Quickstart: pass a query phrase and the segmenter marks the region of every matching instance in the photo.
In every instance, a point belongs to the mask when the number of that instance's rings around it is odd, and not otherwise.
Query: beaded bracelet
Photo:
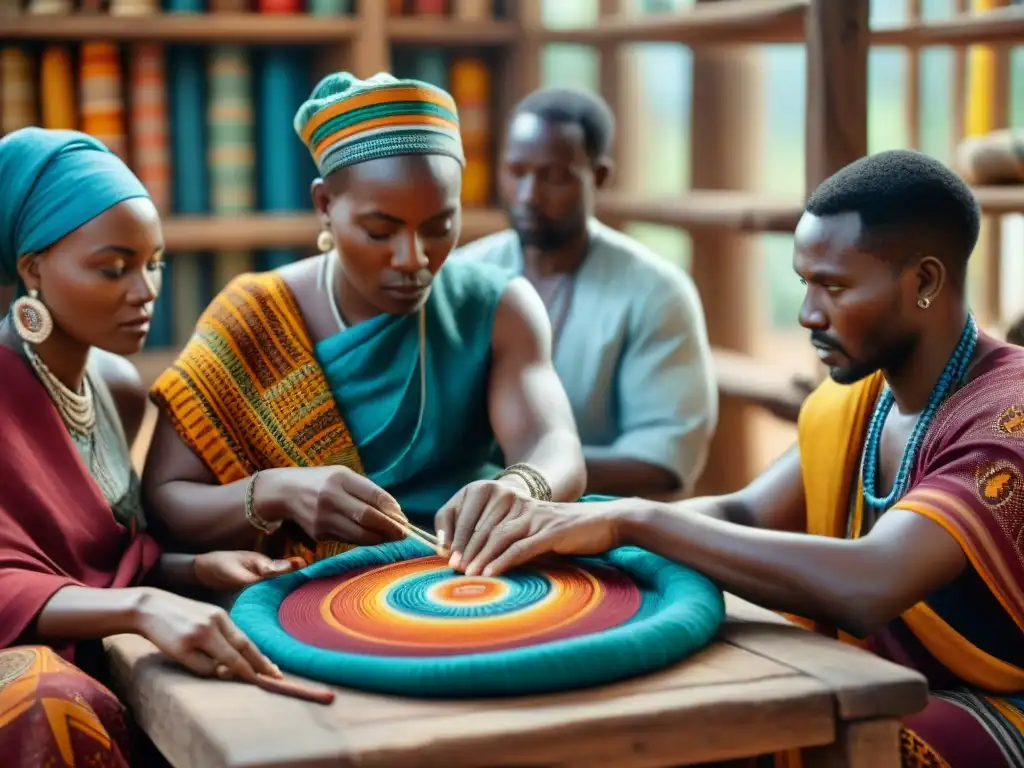
[[[255,528],[266,534],[271,534],[275,532],[279,529],[283,521],[279,520],[272,523],[268,522],[258,515],[254,507],[253,495],[255,484],[260,472],[258,470],[252,474],[246,487],[245,500],[245,512],[248,522]]]
[[[552,501],[552,490],[549,484],[540,472],[528,464],[519,463],[507,467],[498,474],[495,479],[499,479],[506,476],[515,475],[521,478],[527,486],[532,498],[542,501]]]

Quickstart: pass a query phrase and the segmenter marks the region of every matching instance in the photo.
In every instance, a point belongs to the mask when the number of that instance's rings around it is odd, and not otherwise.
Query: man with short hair
[[[547,304],[554,335],[556,369],[570,398],[585,451],[589,493],[654,497],[676,496],[691,492],[703,469],[717,418],[717,394],[702,308],[692,281],[684,271],[665,262],[642,244],[594,219],[595,196],[611,175],[610,147],[615,124],[607,105],[593,93],[561,88],[536,91],[514,108],[501,167],[501,192],[513,227],[471,243],[455,252],[463,257],[498,264],[529,279]]]
[[[831,375],[807,400],[800,415],[798,445],[749,486],[731,495],[665,504],[633,499],[586,505],[536,504],[473,535],[460,554],[466,572],[495,574],[547,552],[590,554],[630,543],[698,569],[729,591],[753,602],[810,620],[818,629],[843,630],[864,639],[869,650],[926,674],[932,694],[925,710],[904,720],[904,765],[973,768],[1024,765],[1024,350],[979,332],[968,307],[965,286],[968,259],[979,235],[979,208],[969,188],[941,163],[915,151],[892,151],[861,159],[829,178],[811,197],[796,230],[794,268],[807,289],[799,318]],[[445,528],[460,537],[466,525],[458,519]]]

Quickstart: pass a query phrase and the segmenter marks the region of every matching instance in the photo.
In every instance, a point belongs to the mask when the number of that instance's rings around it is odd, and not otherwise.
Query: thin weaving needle
[[[436,536],[414,525],[410,521],[388,512],[384,512],[385,515],[399,526],[407,536],[418,540],[432,549],[439,556],[444,558],[447,554],[440,544]]]

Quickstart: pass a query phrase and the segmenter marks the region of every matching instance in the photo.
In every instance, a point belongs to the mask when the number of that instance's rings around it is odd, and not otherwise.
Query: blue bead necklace
[[[880,398],[869,423],[865,444],[862,468],[862,483],[865,502],[871,507],[881,511],[888,509],[904,494],[915,458],[933,419],[946,398],[965,376],[976,347],[979,332],[972,314],[968,319],[960,340],[933,390],[904,450],[899,469],[892,489],[886,497],[876,496],[882,431],[888,415],[894,403],[894,397],[890,389],[885,389]]]

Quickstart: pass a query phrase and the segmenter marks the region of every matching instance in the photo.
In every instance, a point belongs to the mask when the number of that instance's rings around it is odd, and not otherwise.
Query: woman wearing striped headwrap
[[[205,312],[189,345],[151,391],[161,415],[144,480],[156,511],[177,537],[193,542],[248,542],[266,536],[265,546],[314,557],[402,536],[394,516],[404,515],[425,528],[459,508],[464,514],[489,516],[529,497],[575,499],[585,484],[582,454],[568,402],[550,359],[550,330],[542,302],[527,282],[488,265],[446,261],[458,238],[461,222],[460,197],[464,158],[455,103],[449,93],[426,83],[379,74],[364,82],[347,73],[325,77],[298,111],[293,124],[315,159],[321,175],[311,193],[323,227],[318,243],[322,254],[270,273],[237,277]],[[513,463],[504,469],[489,463],[496,442]]]

